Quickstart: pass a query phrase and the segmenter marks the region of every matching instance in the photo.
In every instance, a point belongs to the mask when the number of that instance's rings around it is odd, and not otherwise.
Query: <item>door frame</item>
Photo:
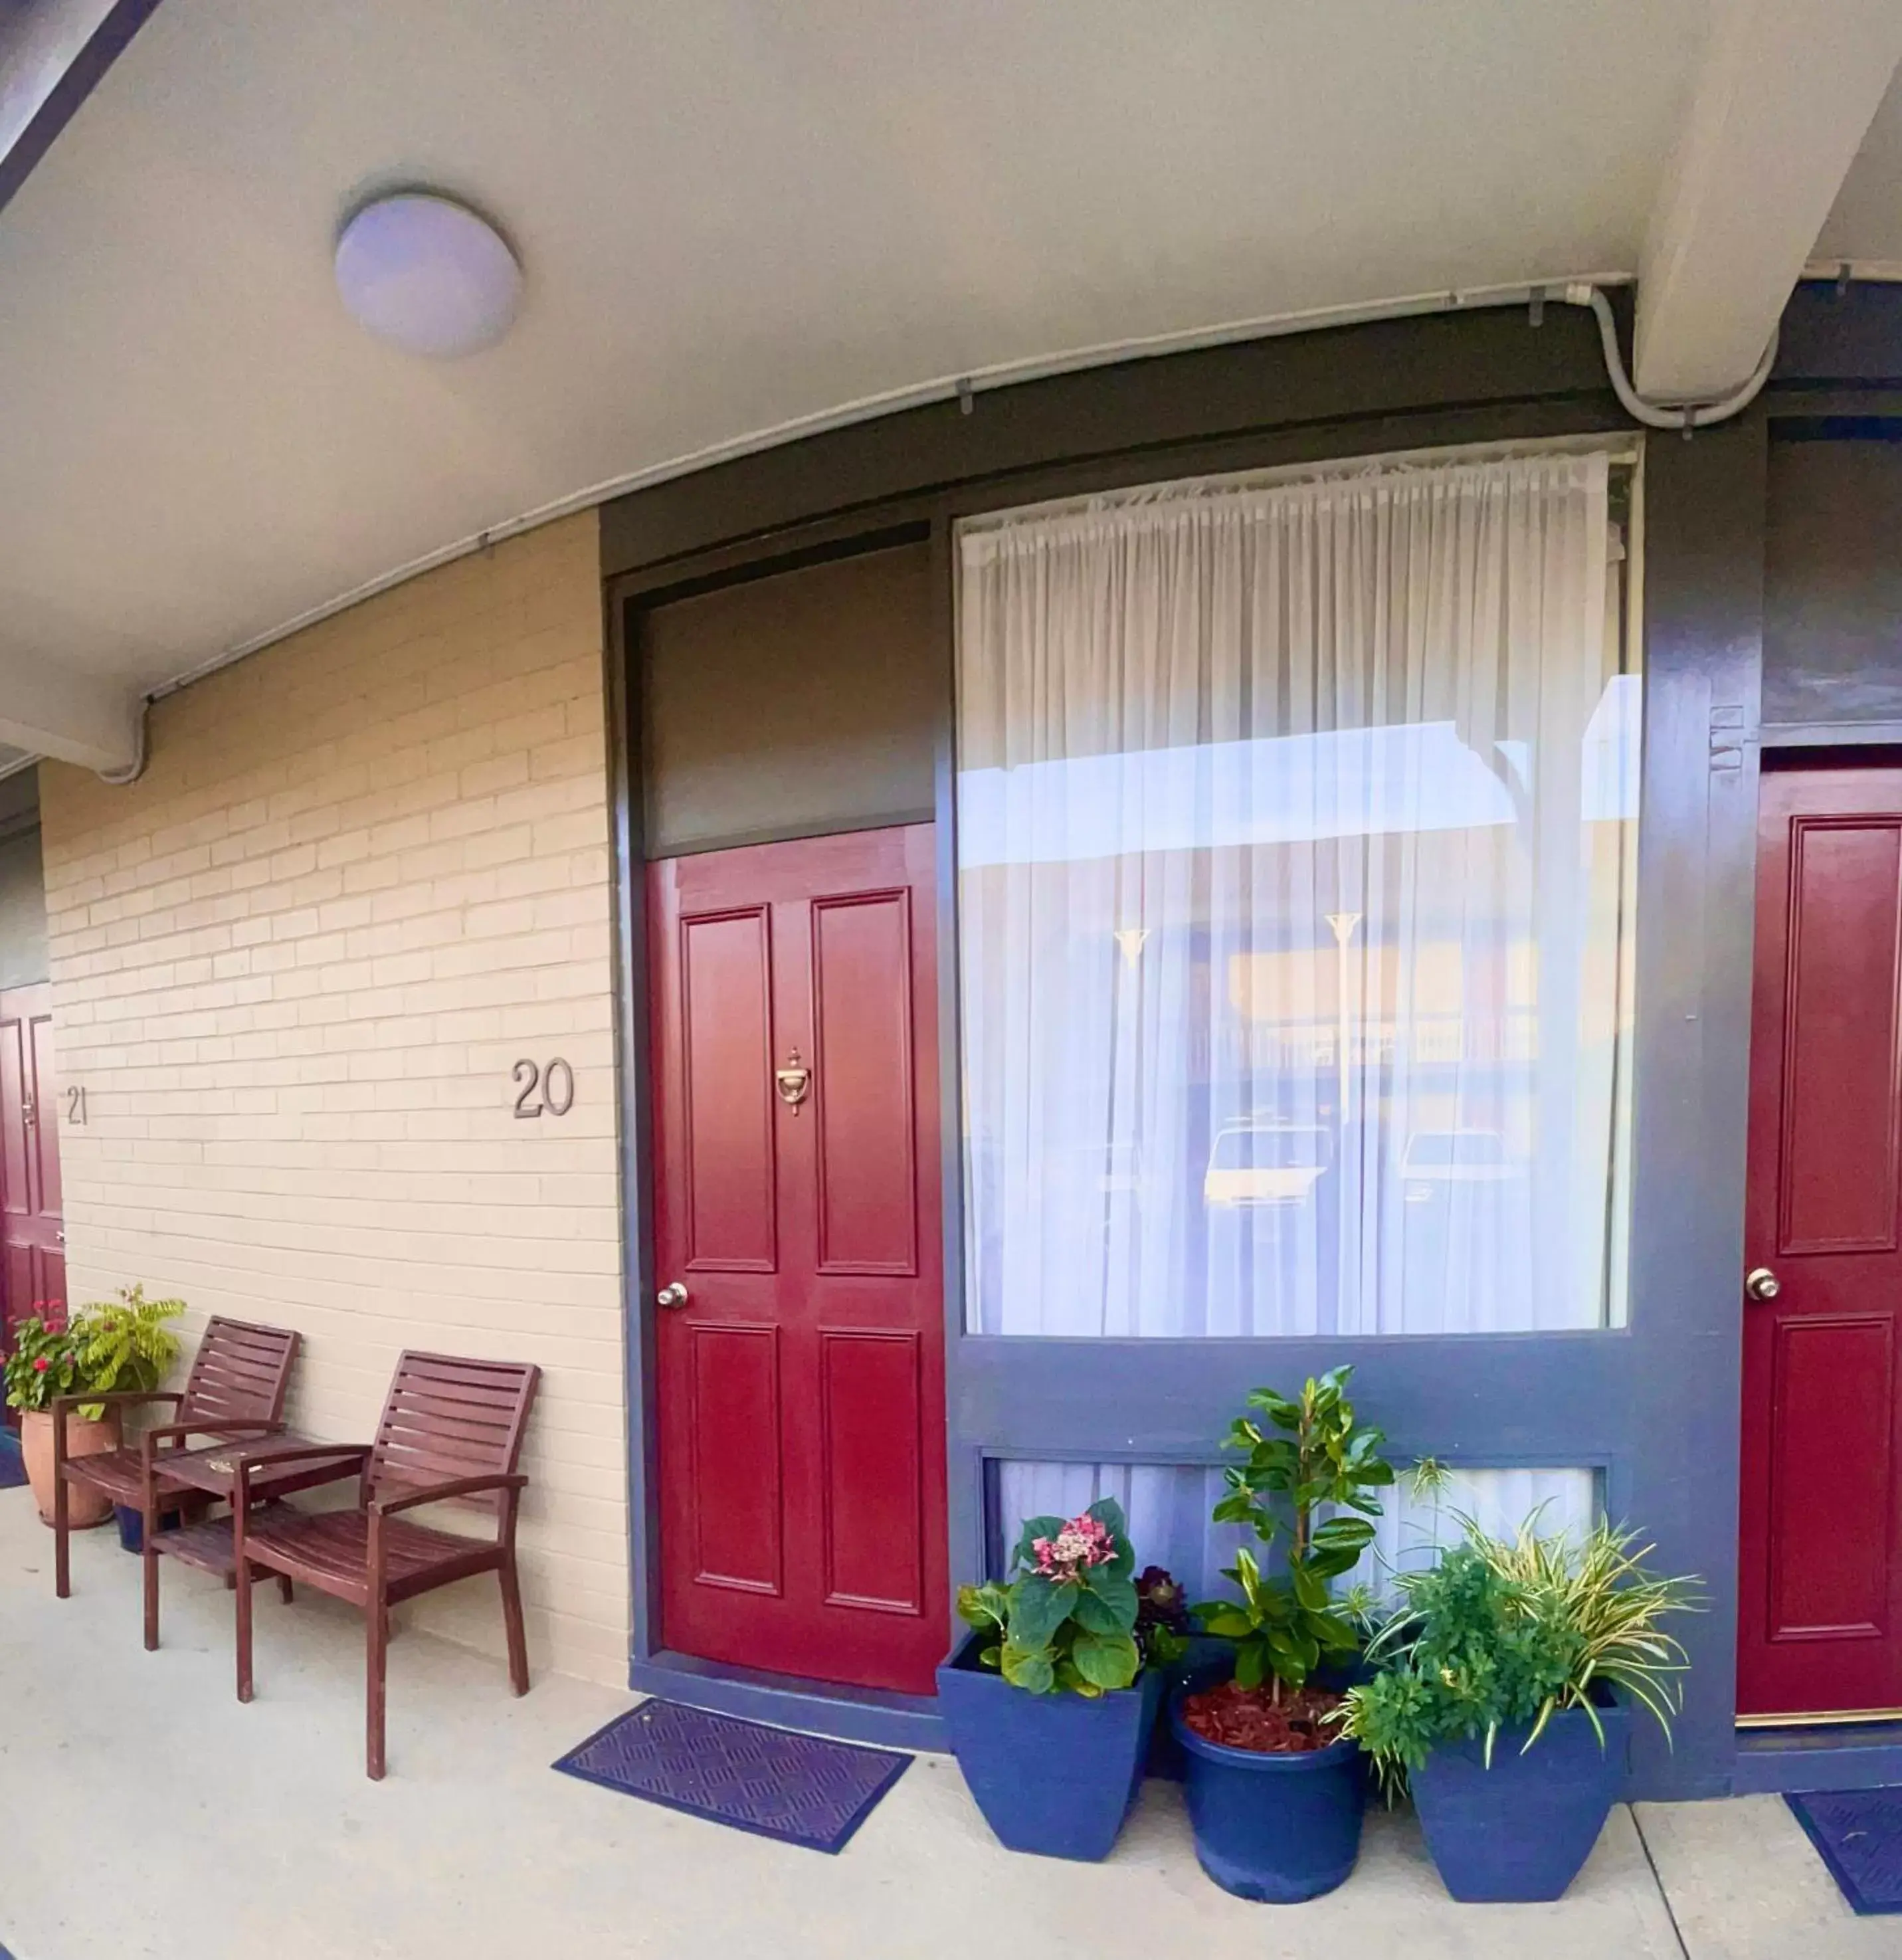
[[[660,1483],[655,1315],[649,1309],[656,1290],[653,1020],[647,990],[651,954],[643,811],[638,658],[629,622],[640,610],[755,578],[907,544],[930,543],[935,636],[949,654],[951,641],[949,533],[929,511],[907,507],[876,522],[827,525],[791,549],[717,551],[603,583],[605,679],[608,732],[623,1221],[631,1621],[630,1687],[730,1714],[874,1744],[939,1751],[949,1746],[934,1698],[841,1685],[722,1664],[666,1649],[661,1643]],[[953,1379],[962,1320],[962,1138],[959,1130],[955,894],[953,890],[951,728],[946,715],[934,739],[933,810],[879,813],[849,828],[878,830],[930,820],[934,826],[946,1424],[951,1432],[957,1399]],[[951,1567],[949,1592],[978,1570],[968,1549],[981,1541],[981,1492],[960,1486],[953,1437],[944,1520]],[[753,829],[698,844],[690,854],[811,837],[810,826],[782,831]],[[956,1620],[947,1615],[946,1651]]]
[[[1811,778],[1875,768],[1902,778],[1902,745],[1888,727],[1872,724],[1862,742],[1767,741],[1759,778],[1760,845],[1763,835],[1760,814],[1764,794],[1774,778],[1790,776]],[[1811,1704],[1776,1712],[1737,1712],[1738,1732],[1808,1732],[1821,1735],[1832,1729],[1887,1729],[1902,1747],[1902,1707],[1829,1710]],[[1739,1543],[1748,1543],[1754,1531],[1748,1511],[1752,1503],[1769,1506],[1769,1515],[1757,1514],[1754,1527],[1765,1543],[1760,1556],[1773,1569],[1773,1555],[1767,1548],[1776,1505],[1773,1487],[1766,1482],[1754,1492],[1746,1482],[1740,1490]],[[1740,1348],[1749,1343],[1753,1317],[1773,1309],[1750,1304],[1747,1292],[1739,1291],[1744,1300],[1740,1327]],[[1754,1264],[1783,1262],[1760,1232],[1746,1253]],[[1753,1038],[1751,1058],[1753,1106],[1757,1090],[1754,1073],[1767,1061]],[[1740,1464],[1749,1432],[1751,1411],[1745,1405],[1740,1432]],[[1767,1583],[1770,1571],[1761,1565],[1753,1576],[1745,1572],[1740,1555],[1740,1576]],[[1780,1020],[1770,1040],[1780,1050],[1788,1029]],[[1780,1201],[1780,1160],[1773,1172],[1765,1172]],[[1760,1478],[1769,1478],[1773,1466],[1759,1457],[1756,1465]],[[1739,1621],[1740,1662],[1745,1631],[1740,1599]],[[1767,1438],[1759,1438],[1760,1450],[1770,1447]],[[1764,924],[1760,908],[1755,923],[1760,931]],[[1772,1385],[1759,1380],[1760,1395]],[[1759,1424],[1771,1421],[1758,1409]],[[1794,859],[1786,867],[1794,876]]]

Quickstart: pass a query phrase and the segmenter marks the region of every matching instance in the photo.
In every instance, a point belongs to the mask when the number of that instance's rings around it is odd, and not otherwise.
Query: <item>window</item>
[[[995,1465],[994,1543],[1007,1557],[1023,1519],[1043,1515],[1073,1516],[1099,1497],[1113,1497],[1122,1505],[1139,1563],[1162,1564],[1188,1587],[1192,1600],[1232,1596],[1233,1589],[1221,1576],[1240,1545],[1254,1542],[1244,1527],[1213,1525],[1209,1513],[1225,1490],[1220,1471],[1200,1466],[1003,1460]],[[1540,1533],[1588,1532],[1602,1511],[1598,1472],[1586,1467],[1453,1469],[1446,1488],[1432,1497],[1414,1491],[1404,1469],[1392,1488],[1377,1494],[1383,1504],[1375,1542],[1351,1578],[1389,1596],[1392,1576],[1431,1564],[1436,1548],[1458,1543],[1466,1517],[1491,1535],[1510,1537],[1531,1516]]]
[[[968,524],[960,535],[958,849],[969,1327],[988,1334],[1159,1337],[1454,1332],[1602,1326],[1622,1319],[1628,1161],[1639,689],[1627,648],[1608,455],[1552,451],[1490,460],[1365,466],[1296,481],[1196,482]]]

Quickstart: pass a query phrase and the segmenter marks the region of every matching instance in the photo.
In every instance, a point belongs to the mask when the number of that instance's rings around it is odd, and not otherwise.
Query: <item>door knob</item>
[[[1780,1293],[1780,1282],[1771,1268],[1760,1266],[1754,1268],[1748,1274],[1745,1283],[1745,1291],[1752,1301],[1767,1302],[1773,1300]]]
[[[676,1281],[662,1287],[657,1294],[657,1304],[663,1309],[677,1309],[685,1306],[689,1300],[688,1290],[683,1284]]]

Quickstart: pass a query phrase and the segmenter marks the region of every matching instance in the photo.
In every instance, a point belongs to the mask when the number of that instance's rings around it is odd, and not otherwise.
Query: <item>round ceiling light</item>
[[[375,336],[410,353],[442,358],[466,355],[495,344],[507,332],[520,305],[522,270],[509,246],[493,226],[466,205],[430,192],[405,192],[380,198],[358,209],[345,224],[336,245],[335,270],[339,291],[350,314]]]

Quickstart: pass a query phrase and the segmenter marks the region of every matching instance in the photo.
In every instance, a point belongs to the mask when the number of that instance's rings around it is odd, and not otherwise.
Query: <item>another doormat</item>
[[[10,1432],[0,1427],[0,1490],[24,1486],[28,1481],[17,1442]],[[4,1949],[0,1949],[0,1960],[5,1960]]]
[[[1902,1787],[1888,1787],[1848,1792],[1788,1794],[1786,1800],[1856,1913],[1861,1914],[1902,1914]]]
[[[754,1833],[833,1854],[839,1852],[912,1759],[908,1754],[832,1741],[655,1699],[650,1699],[600,1730],[553,1764],[559,1771],[668,1807]]]

